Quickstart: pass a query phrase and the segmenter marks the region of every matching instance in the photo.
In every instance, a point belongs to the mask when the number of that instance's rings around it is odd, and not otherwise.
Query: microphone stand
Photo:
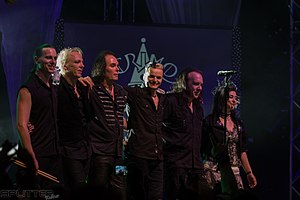
[[[228,79],[227,77],[229,75],[225,75],[224,82],[225,86],[224,91],[224,100],[225,98],[224,105],[224,136],[223,136],[224,138],[223,143],[227,149],[227,139],[226,135],[227,129],[227,102],[229,97],[228,92],[229,88],[228,87],[228,83],[231,77],[231,75]]]

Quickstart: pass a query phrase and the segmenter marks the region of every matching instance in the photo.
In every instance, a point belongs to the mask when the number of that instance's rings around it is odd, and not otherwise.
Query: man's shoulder
[[[144,91],[144,87],[143,89],[140,85],[128,85],[123,87],[126,92],[131,95],[135,94],[136,95],[138,93],[142,93],[140,92]]]
[[[123,95],[127,95],[128,94],[127,90],[121,85],[116,83],[114,85],[116,92],[117,90],[119,94]]]
[[[179,105],[181,100],[180,95],[177,93],[172,91],[168,91],[167,93],[166,91],[165,98],[165,103],[166,101],[168,105]]]
[[[25,81],[26,82],[23,82],[19,88],[19,91],[24,88],[28,90],[29,91],[33,90],[35,88],[40,87],[40,83],[37,76],[35,74],[31,73]]]
[[[172,99],[174,99],[181,98],[182,94],[177,92],[171,91],[169,91],[165,93],[167,98]]]

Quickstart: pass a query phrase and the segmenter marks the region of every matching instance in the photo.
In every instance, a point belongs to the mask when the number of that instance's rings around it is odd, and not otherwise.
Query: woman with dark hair
[[[203,137],[203,143],[202,147],[205,160],[204,165],[206,172],[208,182],[211,187],[215,189],[217,193],[221,193],[221,176],[222,174],[220,168],[225,163],[230,163],[231,168],[235,178],[236,185],[234,184],[236,189],[244,189],[244,187],[240,173],[240,167],[242,167],[245,171],[250,188],[254,188],[257,184],[256,178],[253,173],[247,156],[246,136],[243,124],[236,113],[236,109],[239,103],[239,98],[237,94],[237,88],[235,84],[231,82],[227,83],[224,81],[216,87],[213,93],[214,96],[212,113],[208,115],[205,119]],[[224,183],[222,179],[222,192],[224,192]]]

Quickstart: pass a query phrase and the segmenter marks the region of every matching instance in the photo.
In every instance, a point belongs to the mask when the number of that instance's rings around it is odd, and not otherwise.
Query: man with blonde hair
[[[131,134],[128,141],[128,177],[129,197],[135,200],[146,199],[163,199],[163,141],[161,129],[162,123],[164,95],[164,91],[160,89],[163,79],[163,65],[159,63],[149,62],[145,68],[145,72],[143,77],[144,83],[143,87],[128,87],[124,88],[128,91],[128,97],[127,101],[129,108],[128,129],[130,130]]]
[[[89,113],[88,94],[89,86],[84,87],[78,80],[82,75],[84,66],[83,59],[83,54],[81,49],[77,47],[66,48],[61,51],[58,56],[57,63],[61,71],[60,84],[58,90],[58,106],[57,117],[58,129],[62,159],[62,164],[64,183],[67,191],[73,190],[78,187],[82,187],[85,183],[88,175],[90,163],[91,149],[90,143],[88,137],[88,133],[87,124],[89,120],[88,113]]]

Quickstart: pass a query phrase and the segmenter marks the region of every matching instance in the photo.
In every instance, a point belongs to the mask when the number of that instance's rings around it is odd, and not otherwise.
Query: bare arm
[[[19,92],[18,96],[17,105],[17,127],[22,144],[23,147],[28,153],[32,158],[34,163],[35,168],[37,171],[39,167],[32,146],[30,136],[30,132],[32,132],[28,129],[30,113],[32,104],[30,92],[26,88],[22,88]]]
[[[250,188],[254,188],[257,184],[257,182],[256,178],[253,173],[247,156],[246,152],[242,152],[241,157],[242,166],[247,176],[247,178],[249,185]]]

